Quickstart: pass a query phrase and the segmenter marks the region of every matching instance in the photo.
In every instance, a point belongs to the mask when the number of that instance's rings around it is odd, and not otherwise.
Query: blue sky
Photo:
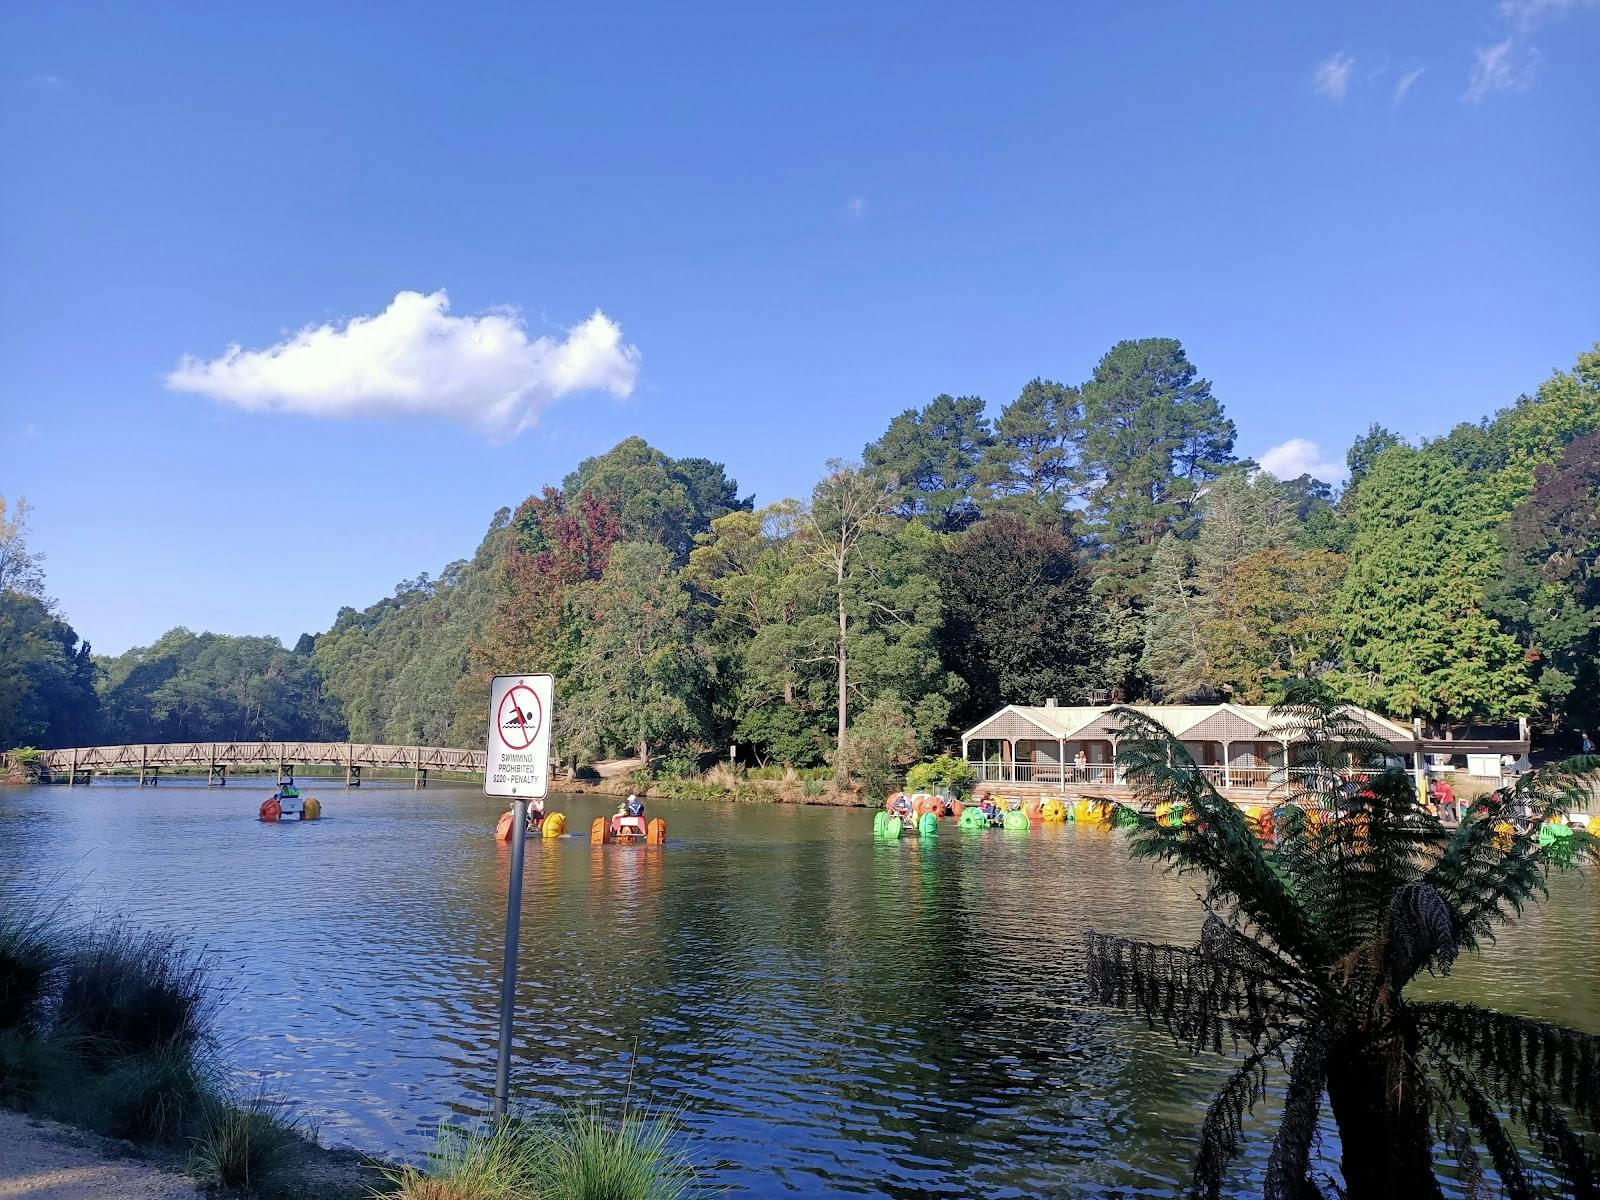
[[[1308,438],[1333,462],[1373,419],[1424,436],[1507,403],[1600,338],[1600,162],[1591,145],[1600,106],[1600,6],[1581,0],[1462,0],[1411,4],[832,5],[21,5],[0,6],[0,495],[29,497],[52,591],[77,629],[108,653],[148,642],[171,626],[294,637],[474,549],[491,515],[632,432],[675,454],[718,458],[760,502],[806,492],[829,456],[856,456],[897,411],[945,391],[983,395],[994,412],[1036,373],[1077,383],[1119,337],[1179,336],[1239,426],[1241,454]]]

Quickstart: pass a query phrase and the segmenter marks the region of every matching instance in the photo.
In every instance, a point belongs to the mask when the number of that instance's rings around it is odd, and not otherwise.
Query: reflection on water
[[[1080,985],[1081,932],[1089,925],[1152,939],[1193,942],[1200,920],[1192,885],[1129,860],[1120,836],[1066,825],[1023,835],[946,831],[937,841],[874,844],[861,810],[654,803],[672,835],[668,847],[592,847],[580,836],[528,846],[514,1086],[522,1098],[620,1099],[629,1088],[681,1109],[703,1172],[735,1192],[898,1196],[1171,1195],[1188,1171],[1194,1126],[1225,1064],[1187,1056],[1129,1020],[1092,1011]],[[324,821],[271,827],[253,819],[264,788],[239,781],[222,791],[164,782],[160,788],[0,789],[0,892],[65,896],[75,913],[182,929],[209,948],[230,992],[223,1016],[233,1058],[299,1101],[329,1139],[392,1152],[417,1153],[442,1117],[486,1110],[492,1091],[507,849],[491,840],[498,804],[467,788],[323,787]],[[1600,1030],[1597,889],[1591,876],[1557,878],[1551,904],[1487,954],[1426,989]],[[609,805],[604,797],[553,797],[578,832]]]

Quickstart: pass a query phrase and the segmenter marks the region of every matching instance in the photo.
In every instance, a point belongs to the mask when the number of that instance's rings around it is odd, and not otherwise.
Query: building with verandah
[[[963,755],[974,768],[979,791],[1037,791],[1063,794],[1116,792],[1126,787],[1115,762],[1121,717],[1111,705],[1063,706],[1050,699],[1037,706],[1008,705],[962,733]],[[1225,703],[1197,705],[1128,705],[1162,725],[1187,748],[1197,768],[1224,792],[1244,799],[1263,796],[1284,783],[1295,764],[1296,733],[1266,706]],[[1430,759],[1506,755],[1525,761],[1530,744],[1526,720],[1518,723],[1515,737],[1461,739],[1429,736],[1420,719],[1406,724],[1363,708],[1348,709],[1423,784]]]

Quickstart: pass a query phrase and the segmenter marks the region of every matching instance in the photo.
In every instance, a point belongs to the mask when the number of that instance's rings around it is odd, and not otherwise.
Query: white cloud
[[[1393,95],[1393,102],[1397,105],[1403,101],[1408,93],[1427,68],[1419,67],[1403,73],[1397,82]]]
[[[852,220],[863,220],[870,206],[863,196],[856,195],[849,198],[844,207],[845,215]]]
[[[1318,66],[1312,74],[1312,85],[1315,91],[1324,96],[1334,100],[1342,100],[1346,94],[1355,64],[1355,58],[1342,52],[1336,52]]]
[[[166,378],[168,388],[205,395],[250,411],[281,411],[332,417],[373,415],[440,416],[472,426],[498,439],[509,439],[535,424],[542,411],[569,393],[604,390],[619,398],[632,394],[639,372],[640,350],[623,342],[620,326],[598,310],[562,336],[531,337],[515,309],[492,310],[473,316],[451,316],[445,290],[427,294],[403,290],[379,315],[354,317],[341,325],[307,326],[280,343],[258,351],[232,345],[219,357],[205,361],[186,355]]]
[[[1346,463],[1338,460],[1325,460],[1318,444],[1306,438],[1292,438],[1271,448],[1258,457],[1258,464],[1262,470],[1280,479],[1287,480],[1306,474],[1328,483],[1337,483],[1348,475]]]
[[[1532,85],[1541,58],[1539,50],[1532,43],[1533,37],[1546,22],[1583,10],[1600,10],[1600,0],[1500,0],[1497,8],[1500,16],[1510,29],[1505,39],[1493,45],[1476,49],[1467,89],[1461,98],[1470,103],[1478,103],[1490,94],[1523,90]]]
[[[1513,25],[1524,31],[1532,30],[1549,18],[1557,17],[1579,9],[1600,6],[1600,0],[1501,0],[1498,6],[1501,15]]]
[[[1527,89],[1532,83],[1540,56],[1537,49],[1520,45],[1515,38],[1508,38],[1495,45],[1478,49],[1464,99],[1473,103],[1479,102],[1489,94]]]

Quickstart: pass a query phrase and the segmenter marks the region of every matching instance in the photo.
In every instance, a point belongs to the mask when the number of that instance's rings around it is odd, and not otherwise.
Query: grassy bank
[[[840,792],[833,783],[830,771],[822,769],[798,771],[792,768],[749,769],[719,764],[698,776],[658,778],[643,772],[596,781],[556,781],[557,790],[589,791],[612,795],[636,794],[648,798],[755,803],[803,804],[839,807],[861,807],[871,803],[855,788]]]
[[[477,1127],[445,1129],[424,1167],[387,1163],[348,1149],[326,1148],[284,1099],[259,1088],[243,1091],[219,1052],[215,1026],[217,990],[200,954],[176,938],[119,925],[73,929],[41,908],[11,905],[0,911],[0,1104],[134,1144],[147,1159],[186,1173],[216,1193],[269,1200],[590,1200],[670,1200],[690,1194],[694,1177],[677,1145],[669,1119],[626,1111],[612,1119],[594,1110],[577,1110]]]

